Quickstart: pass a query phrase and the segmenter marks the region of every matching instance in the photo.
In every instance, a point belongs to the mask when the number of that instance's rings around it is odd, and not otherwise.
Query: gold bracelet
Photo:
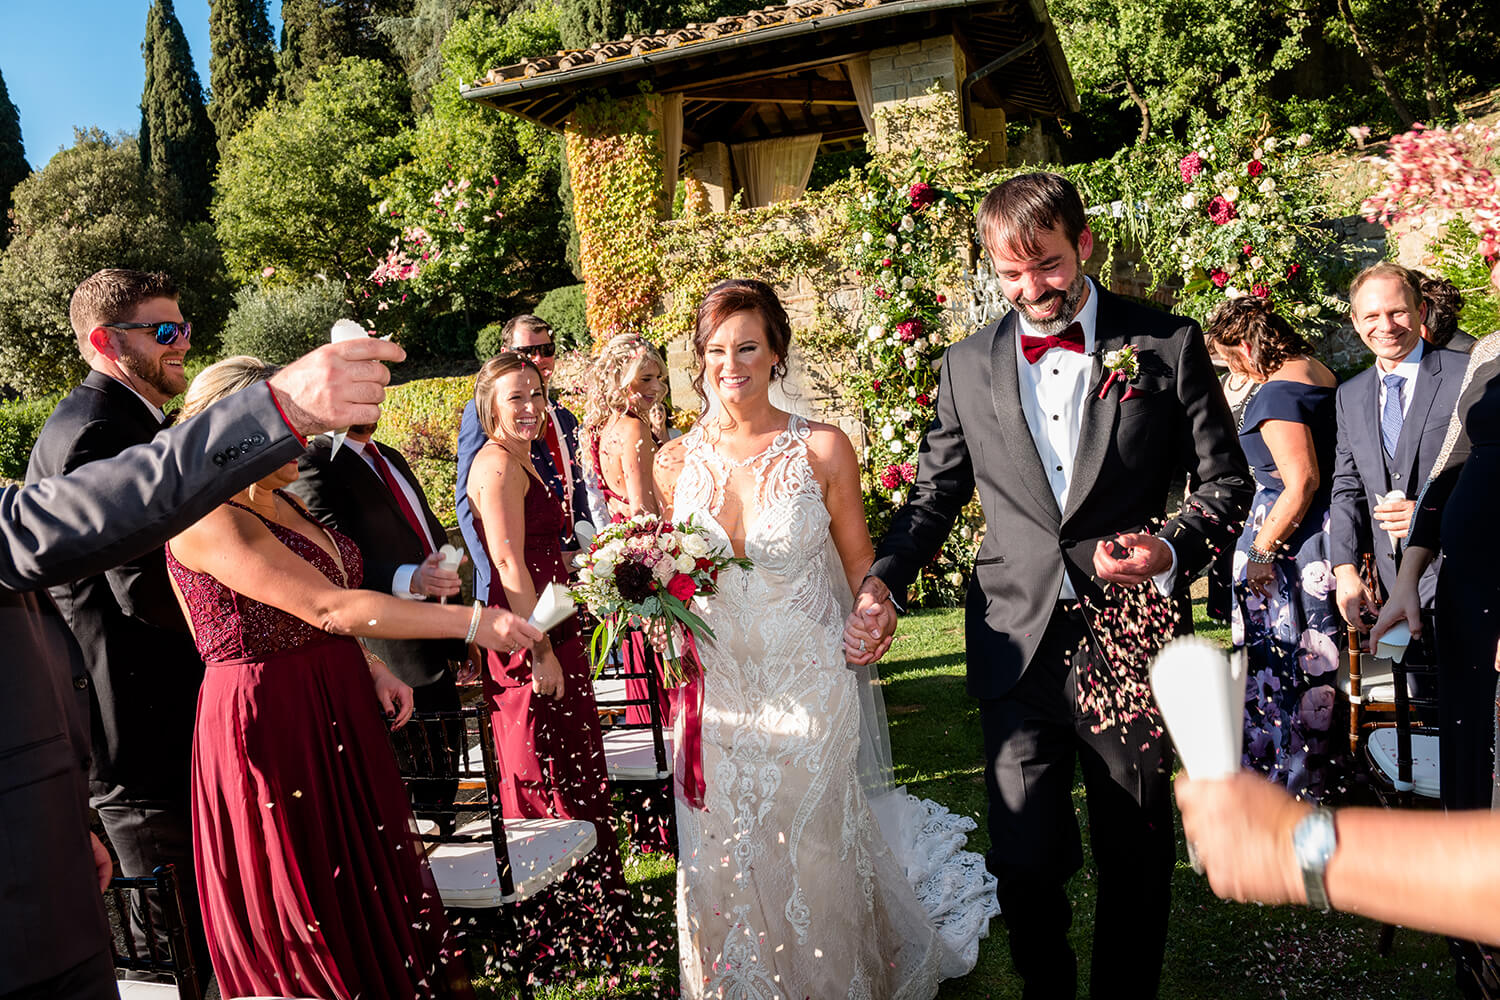
[[[473,611],[467,634],[464,641],[466,645],[474,642],[479,630],[482,611],[485,605],[480,600],[475,600],[473,604]]]

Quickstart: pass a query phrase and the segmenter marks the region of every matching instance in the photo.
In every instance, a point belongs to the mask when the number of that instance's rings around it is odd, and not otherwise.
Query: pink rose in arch
[[[902,481],[907,483],[911,483],[915,482],[916,474],[916,468],[913,462],[904,462],[897,467]]]
[[[893,490],[901,483],[901,475],[899,466],[893,464],[888,466],[879,474],[879,481],[882,487],[888,490]]]
[[[1205,167],[1205,159],[1196,151],[1188,154],[1179,160],[1179,171],[1183,183],[1190,184],[1202,173]]]
[[[896,333],[902,342],[910,342],[923,333],[923,326],[921,320],[916,318],[899,323],[896,328]]]
[[[1259,159],[1252,159],[1247,165],[1247,173],[1252,178],[1260,176],[1264,171],[1264,165]]]
[[[911,207],[914,211],[919,211],[936,201],[938,196],[936,191],[929,185],[923,182],[916,182],[909,187],[908,196]]]
[[[1209,279],[1216,288],[1223,288],[1227,283],[1229,277],[1227,272],[1221,269],[1216,268],[1209,270],[1208,275]]]
[[[1251,291],[1253,295],[1262,298],[1270,298],[1270,290],[1268,286],[1263,283],[1257,283],[1252,286]]]
[[[1210,220],[1216,225],[1223,225],[1237,217],[1237,212],[1233,204],[1221,195],[1216,195],[1209,203],[1207,209]]]

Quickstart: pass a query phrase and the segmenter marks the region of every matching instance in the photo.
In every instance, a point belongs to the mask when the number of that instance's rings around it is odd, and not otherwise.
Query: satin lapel
[[[1060,522],[1060,513],[1021,405],[1016,350],[1016,314],[1012,312],[998,323],[991,349],[991,377],[992,401],[1003,441],[1014,460],[1016,473],[1044,511],[1056,522]]]
[[[1067,509],[1064,513],[1064,522],[1078,510],[1094,486],[1113,438],[1123,389],[1115,384],[1100,400],[1099,395],[1105,376],[1103,358],[1106,353],[1124,346],[1128,339],[1126,334],[1114,328],[1112,311],[1107,298],[1101,294],[1098,309],[1092,371],[1082,406],[1078,444],[1069,485]]]
[[[1413,487],[1420,487],[1420,481],[1415,478],[1417,453],[1435,397],[1443,381],[1442,356],[1436,349],[1428,347],[1420,364],[1420,376],[1417,380],[1412,401],[1403,420],[1401,433],[1398,438],[1396,453],[1392,460],[1392,470],[1401,474],[1403,482],[1408,484],[1408,492],[1415,494]]]

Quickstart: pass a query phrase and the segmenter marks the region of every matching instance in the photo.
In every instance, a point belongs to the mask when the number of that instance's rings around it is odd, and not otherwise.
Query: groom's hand
[[[855,599],[854,609],[846,620],[844,635],[844,653],[849,662],[861,666],[875,662],[887,652],[893,639],[896,626],[896,612],[890,600],[889,588],[875,576],[866,579]]]
[[[1097,542],[1093,560],[1095,574],[1100,580],[1128,586],[1134,586],[1148,582],[1171,567],[1173,556],[1171,548],[1161,539],[1149,534],[1131,532]]]

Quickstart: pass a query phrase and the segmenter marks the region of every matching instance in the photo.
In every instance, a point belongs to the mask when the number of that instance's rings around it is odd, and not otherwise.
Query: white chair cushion
[[[1372,665],[1373,669],[1361,670],[1360,700],[1362,704],[1394,704],[1394,682],[1392,670],[1383,661],[1379,661],[1372,657],[1366,657],[1363,663]],[[1351,685],[1346,673],[1340,672],[1341,689],[1346,696],[1350,695]]]
[[[666,769],[658,769],[655,755],[653,731],[649,729],[629,729],[607,728],[602,732],[607,768],[610,779],[614,781],[640,781],[661,780],[671,776],[672,746],[670,733],[664,733]]]
[[[627,697],[626,686],[626,680],[618,678],[601,677],[594,682],[594,691],[596,703],[604,707],[624,701]]]
[[[1426,798],[1436,799],[1440,796],[1439,737],[1431,734],[1413,733],[1411,737],[1412,757],[1412,790],[1416,795]],[[1397,733],[1394,727],[1373,730],[1368,740],[1369,757],[1392,784],[1400,788],[1397,779]]]
[[[493,908],[530,897],[554,881],[585,857],[598,842],[594,825],[586,820],[506,819],[505,829],[515,891],[513,896],[502,895],[493,850],[487,839],[489,819],[478,819],[459,828],[459,833],[486,835],[486,840],[472,843],[443,843],[434,848],[428,858],[440,895],[446,905],[459,908]]]
[[[130,1000],[130,998],[141,998],[141,1000],[161,1000],[179,997],[179,991],[176,984],[122,980],[117,983],[119,995],[123,1000]]]

